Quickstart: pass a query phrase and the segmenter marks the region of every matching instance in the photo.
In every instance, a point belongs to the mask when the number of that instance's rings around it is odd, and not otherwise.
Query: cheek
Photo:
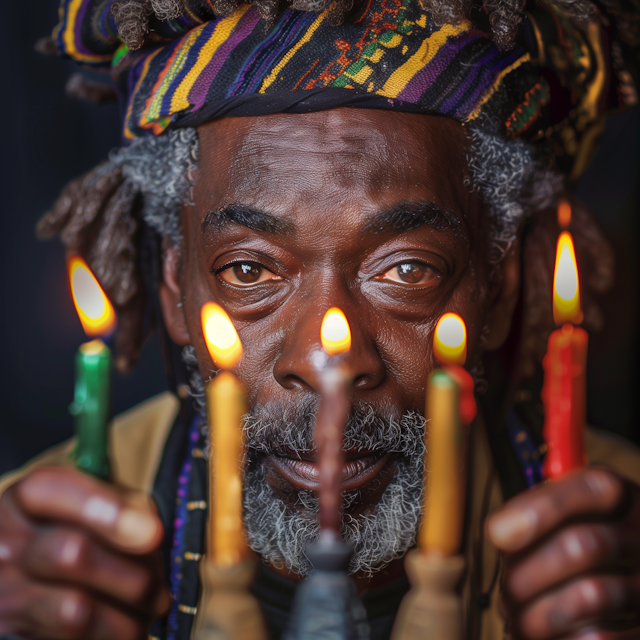
[[[482,338],[485,332],[487,301],[487,285],[471,265],[444,311],[451,311],[456,313],[464,319],[467,330],[467,356],[466,365],[469,369],[478,359],[482,350]]]
[[[267,401],[274,398],[274,389],[279,390],[279,386],[274,377],[274,366],[282,350],[286,336],[286,332],[280,324],[261,321],[263,322],[249,323],[240,329],[240,336],[245,348],[245,355],[238,369],[238,373],[243,381],[247,390],[247,396],[250,405]]]

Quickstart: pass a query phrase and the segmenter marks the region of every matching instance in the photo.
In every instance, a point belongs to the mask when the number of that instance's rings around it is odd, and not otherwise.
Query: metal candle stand
[[[347,568],[353,551],[349,546],[338,540],[326,539],[307,547],[306,554],[313,566],[313,571],[310,577],[297,588],[289,629],[284,636],[284,640],[368,640],[370,633],[365,609],[359,598],[354,584],[347,574]]]

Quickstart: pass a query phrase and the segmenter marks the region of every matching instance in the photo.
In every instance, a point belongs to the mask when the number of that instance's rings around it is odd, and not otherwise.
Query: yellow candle
[[[458,408],[458,387],[454,380],[441,369],[432,373],[429,379],[427,391],[427,434],[426,443],[427,449],[424,479],[425,506],[418,541],[419,545],[423,552],[436,553],[446,556],[456,555],[460,547],[462,533],[464,493],[462,466],[462,436]]]
[[[208,550],[209,558],[219,567],[228,568],[238,564],[248,553],[242,515],[242,484],[244,461],[244,449],[242,419],[247,410],[243,385],[230,371],[223,371],[206,384],[205,392],[210,446],[209,465],[209,539]],[[242,355],[242,346],[238,335],[229,317],[221,307],[213,303],[206,303],[201,309],[201,319],[205,341],[213,361],[220,367],[230,368],[236,365]]]
[[[243,457],[242,418],[246,411],[246,402],[243,388],[239,380],[231,373],[224,371],[206,385],[206,399],[210,449],[209,460],[209,491],[210,501],[209,554],[214,563],[221,567],[230,567],[241,561],[247,554],[242,516],[242,477]]]

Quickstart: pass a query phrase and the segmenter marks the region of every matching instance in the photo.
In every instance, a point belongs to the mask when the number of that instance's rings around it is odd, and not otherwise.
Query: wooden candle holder
[[[195,640],[268,640],[259,605],[255,597],[248,591],[255,573],[255,558],[248,557],[229,569],[221,569],[204,556],[200,563],[199,568],[202,590],[192,636]]]
[[[446,557],[433,554],[426,555],[416,548],[407,555],[405,565],[412,589],[405,597],[398,613],[391,640],[422,640],[429,638],[440,640],[462,640],[464,632],[462,603],[456,589],[465,568],[465,559],[461,556]]]

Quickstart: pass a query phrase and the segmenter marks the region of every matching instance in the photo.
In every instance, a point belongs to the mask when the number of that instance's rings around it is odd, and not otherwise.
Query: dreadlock
[[[499,48],[506,50],[511,49],[515,44],[519,28],[524,18],[527,0],[416,0],[432,17],[436,24],[458,24],[467,19],[484,16],[488,18],[494,41]],[[185,0],[123,0],[115,3],[112,8],[119,34],[130,49],[135,50],[142,47],[150,30],[149,21],[152,15],[162,21],[176,19],[185,11]],[[272,25],[280,12],[289,6],[298,10],[318,13],[328,8],[330,23],[336,25],[341,24],[353,9],[363,4],[365,0],[213,0],[211,4],[216,15],[228,16],[241,4],[246,2],[253,3],[268,26]],[[640,26],[638,14],[627,6],[626,0],[603,0],[603,4],[622,26],[621,35],[628,45],[635,46],[640,42]],[[597,6],[593,0],[555,0],[554,5],[575,22],[585,24],[594,19],[598,12]]]

